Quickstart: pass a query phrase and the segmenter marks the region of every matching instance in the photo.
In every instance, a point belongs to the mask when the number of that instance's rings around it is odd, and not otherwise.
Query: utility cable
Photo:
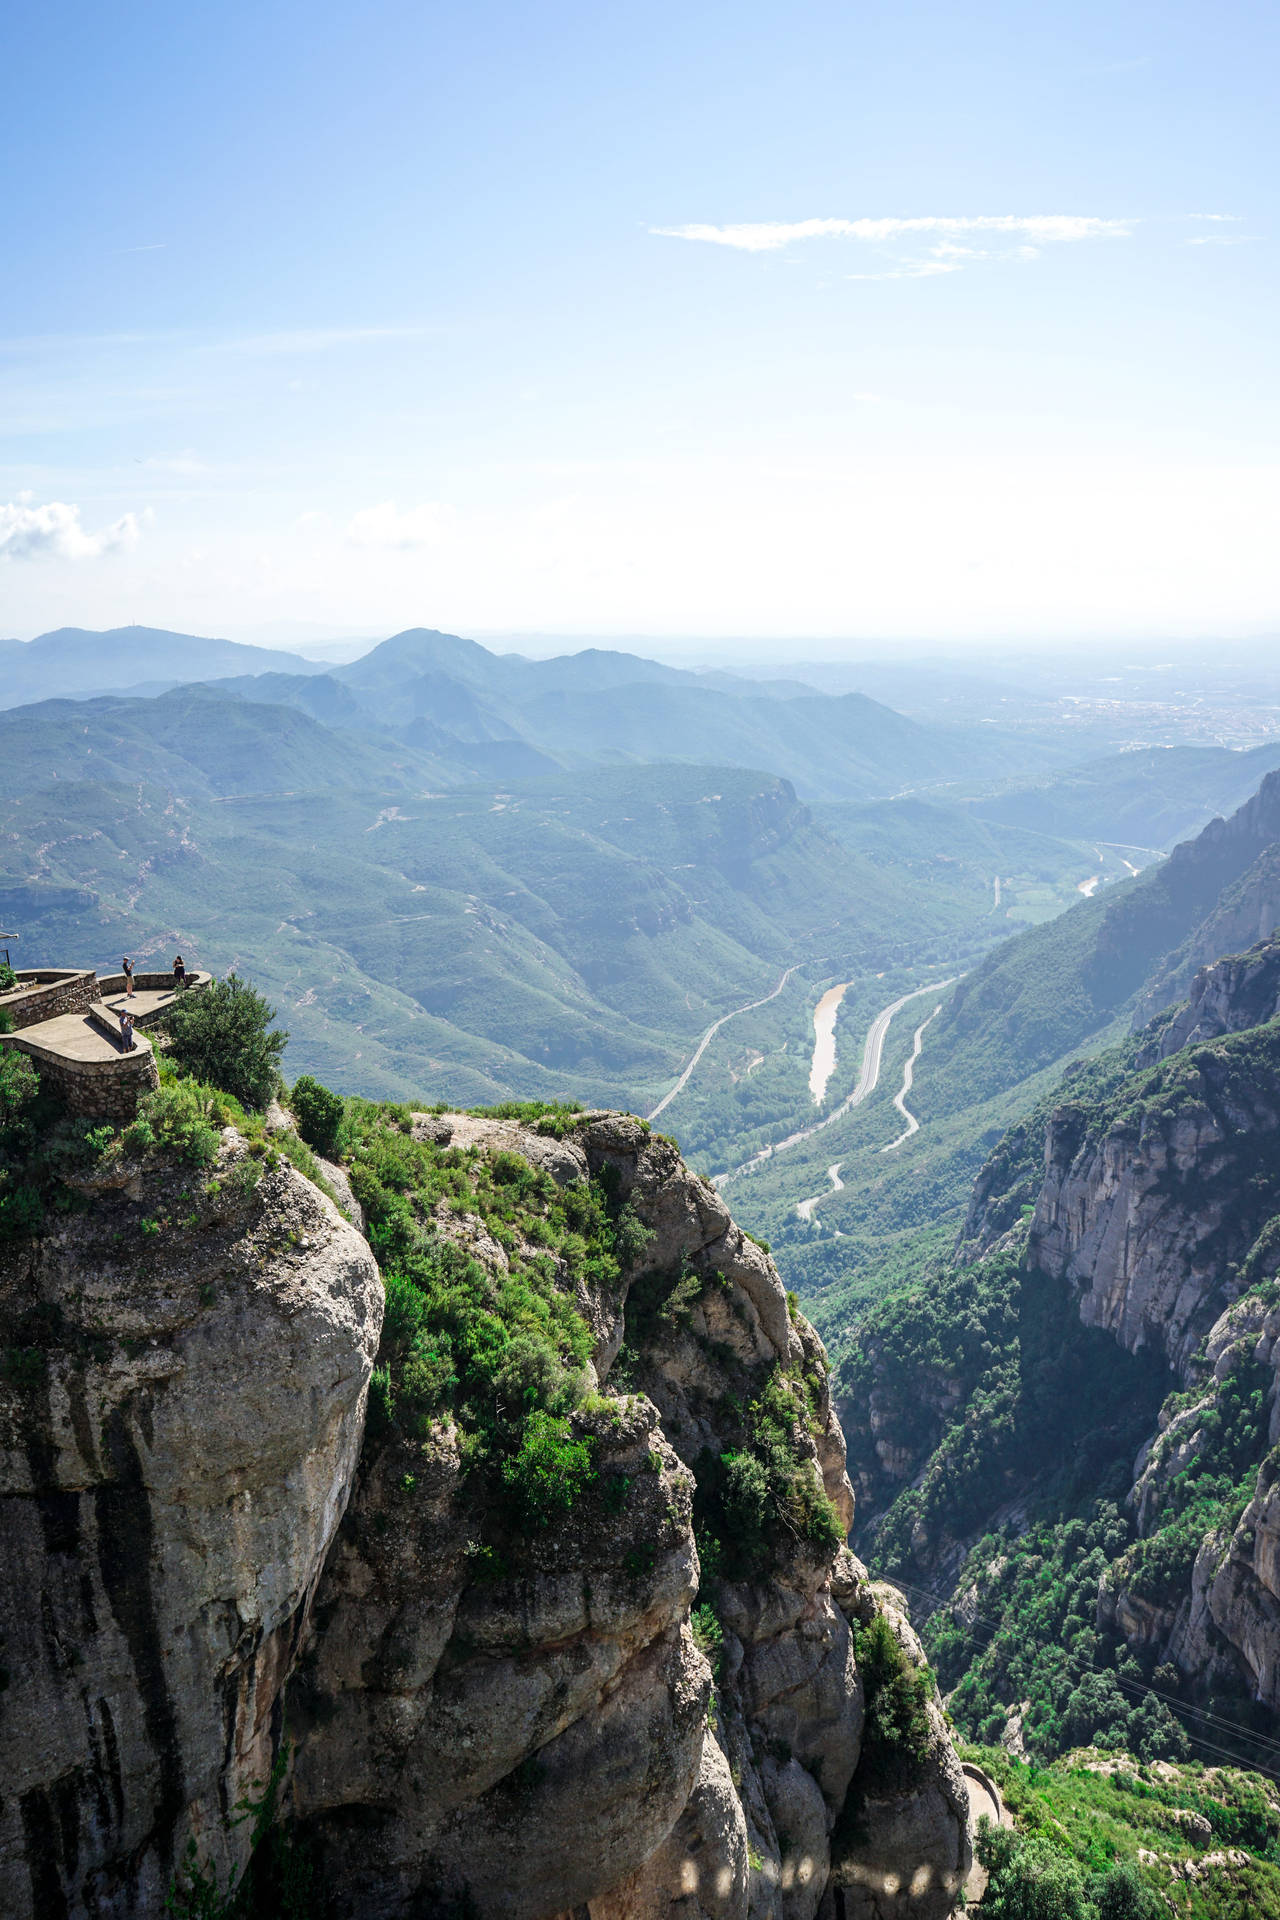
[[[1136,1681],[1077,1652],[1066,1652],[1067,1662],[1099,1674],[1109,1674],[1121,1689],[1133,1697],[1152,1696],[1180,1715],[1194,1717],[1213,1729],[1236,1735],[1253,1747],[1266,1750],[1280,1761],[1280,1742],[1259,1733],[1234,1720],[1191,1705],[1144,1682]],[[939,1607],[954,1610],[957,1602],[910,1581],[890,1578],[885,1583],[932,1601]],[[992,1636],[984,1650],[989,1650],[997,1634],[1006,1631],[1006,1623],[973,1608],[969,1614],[970,1620],[987,1628]],[[1214,1744],[1197,1731],[1191,1729],[1198,1743],[1205,1751],[1217,1754],[1237,1766],[1244,1764],[1238,1755]],[[1259,1765],[1250,1768],[1280,1784],[1280,1773]]]

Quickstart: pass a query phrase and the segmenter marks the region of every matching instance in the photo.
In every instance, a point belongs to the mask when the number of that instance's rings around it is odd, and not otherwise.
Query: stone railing
[[[64,1100],[70,1114],[127,1123],[135,1117],[139,1099],[159,1085],[159,1076],[151,1044],[144,1036],[136,1035],[134,1048],[102,1059],[78,1059],[49,1050],[34,1034],[18,1032],[7,1036],[5,1045],[30,1055],[43,1083]]]
[[[174,991],[174,978],[171,970],[143,973],[135,970],[133,978],[136,991]],[[124,993],[128,982],[123,972],[98,976],[98,984],[101,995]],[[192,969],[187,971],[186,984],[188,988],[206,985],[211,977],[208,973]]]
[[[99,984],[93,969],[41,969],[17,971],[17,986],[8,993],[0,994],[0,1010],[8,1014],[14,1028],[19,1030],[65,1014],[86,1012],[99,993]]]

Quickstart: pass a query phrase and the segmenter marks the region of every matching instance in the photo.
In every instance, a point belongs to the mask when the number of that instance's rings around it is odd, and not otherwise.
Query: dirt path
[[[753,1010],[767,1003],[779,995],[796,969],[794,964],[786,970],[773,990],[758,1000],[733,1010],[722,1017],[710,1026],[675,1084],[664,1098],[645,1118],[651,1122],[657,1119],[684,1088],[713,1037],[728,1021],[742,1013]]]

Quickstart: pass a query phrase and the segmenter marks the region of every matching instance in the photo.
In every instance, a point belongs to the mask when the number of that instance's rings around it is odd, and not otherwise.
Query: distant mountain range
[[[0,709],[56,697],[78,698],[99,693],[178,684],[190,681],[283,670],[300,675],[321,672],[320,666],[299,656],[261,647],[137,626],[101,631],[65,628],[43,634],[31,641],[0,640]]]
[[[948,785],[1017,779],[1070,759],[1076,743],[1001,730],[983,722],[921,724],[858,692],[818,693],[796,681],[756,681],[721,672],[696,673],[632,655],[595,648],[543,661],[496,654],[468,639],[428,629],[412,629],[385,640],[354,663],[329,669],[295,655],[148,629],[128,628],[98,635],[74,628],[0,646],[0,708],[109,692],[155,696],[180,685],[210,681],[249,700],[296,708],[329,727],[389,739],[429,757],[435,781],[526,779],[568,767],[665,761],[753,767],[788,778],[805,799],[865,800]]]

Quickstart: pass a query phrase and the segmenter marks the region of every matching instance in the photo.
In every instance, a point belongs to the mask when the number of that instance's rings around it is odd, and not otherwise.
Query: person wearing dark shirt
[[[133,964],[130,958],[126,956],[122,961],[122,969],[125,977],[126,987],[126,997],[134,997],[134,973]]]
[[[182,956],[178,954],[173,963],[173,971],[174,987],[176,991],[182,990],[185,986],[186,977],[185,966]]]

